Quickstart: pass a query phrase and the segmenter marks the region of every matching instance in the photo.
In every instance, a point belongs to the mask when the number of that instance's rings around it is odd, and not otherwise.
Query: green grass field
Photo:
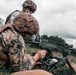
[[[36,48],[27,48],[27,53],[31,54],[32,56],[34,52],[35,53],[40,49]],[[67,56],[69,61],[72,62],[76,63],[76,56],[70,55]],[[53,54],[53,56],[61,56],[63,55],[59,52],[52,52]]]
[[[30,55],[34,55],[32,54],[35,53],[40,49],[36,48],[29,48],[28,46],[27,50],[27,54],[28,52]],[[76,63],[76,56],[73,56],[69,55],[68,58],[69,61],[72,62]],[[53,56],[61,56],[63,55],[59,52],[52,52],[53,54]],[[0,71],[0,75],[10,75],[10,73],[5,71],[3,72]],[[63,69],[65,67],[60,67],[60,69]]]

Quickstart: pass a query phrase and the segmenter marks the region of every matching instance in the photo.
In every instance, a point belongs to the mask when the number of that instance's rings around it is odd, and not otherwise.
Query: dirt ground
[[[72,55],[68,55],[67,57],[70,62],[72,62],[76,63],[76,56]],[[53,52],[53,56],[61,56],[63,55],[59,52]]]
[[[28,53],[32,55],[33,51],[35,53],[40,49],[36,48],[29,48],[28,46],[27,53]],[[72,62],[76,63],[76,56],[72,55],[69,55],[67,56],[69,61]],[[53,56],[57,56],[62,57],[62,53],[60,52],[56,52],[54,51],[52,52]]]

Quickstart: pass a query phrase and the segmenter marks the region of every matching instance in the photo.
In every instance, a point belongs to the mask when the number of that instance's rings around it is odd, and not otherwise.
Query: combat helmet
[[[30,0],[26,0],[22,5],[24,8],[28,7],[33,14],[35,11],[36,11],[37,7],[35,3],[34,2]]]
[[[25,33],[34,35],[37,34],[39,31],[39,25],[36,19],[35,20],[35,16],[34,18],[31,14],[27,13],[22,13],[20,14],[14,18],[13,23],[15,25],[13,25],[16,30],[21,33],[24,33],[27,34]]]

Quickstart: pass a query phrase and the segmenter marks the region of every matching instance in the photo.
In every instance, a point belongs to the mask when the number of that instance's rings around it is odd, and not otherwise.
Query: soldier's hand
[[[76,64],[72,62],[70,62],[71,65],[75,72],[76,72]],[[65,66],[68,68],[69,68],[68,64],[66,62]]]
[[[0,59],[5,61],[6,60],[8,59],[6,55],[2,53],[0,53]]]
[[[43,59],[46,55],[47,51],[45,50],[38,50],[37,54],[38,53],[40,59]]]
[[[58,60],[54,58],[51,60],[54,62],[58,62]]]

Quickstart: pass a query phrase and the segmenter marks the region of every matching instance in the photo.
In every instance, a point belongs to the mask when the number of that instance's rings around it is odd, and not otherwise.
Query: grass
[[[40,49],[36,48],[27,47],[27,51],[26,52],[31,55],[33,55],[33,53],[35,53]],[[68,56],[69,61],[72,62],[76,63],[76,56],[70,56],[72,55]],[[0,75],[10,75],[10,72],[5,70],[3,71],[4,72],[0,71]],[[61,53],[59,52],[53,52],[53,55],[57,56],[61,56]],[[60,69],[63,69],[65,67],[60,67]]]
[[[31,55],[33,55],[33,53],[35,53],[40,49],[36,48],[28,47],[26,52]]]
[[[33,53],[35,53],[40,49],[36,48],[28,47],[27,49],[27,53],[30,53],[28,54],[33,55]],[[76,56],[69,55],[68,58],[69,61],[72,62],[76,63]],[[54,56],[61,56],[63,55],[59,52],[52,52]]]

